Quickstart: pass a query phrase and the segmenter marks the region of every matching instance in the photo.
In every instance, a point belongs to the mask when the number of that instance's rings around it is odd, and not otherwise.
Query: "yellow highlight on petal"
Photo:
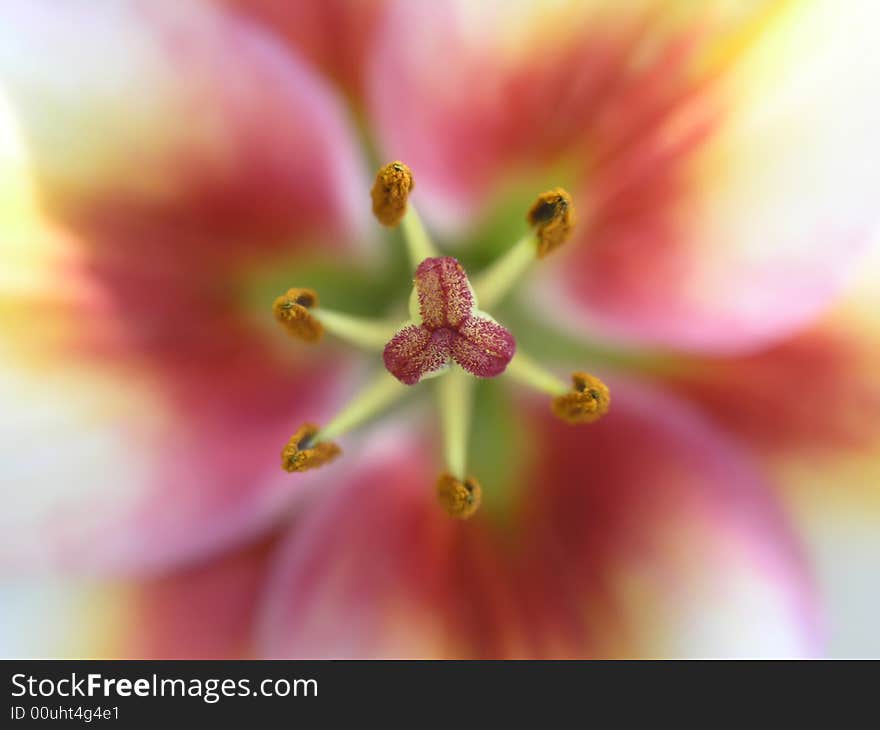
[[[478,481],[471,476],[462,481],[449,473],[442,473],[438,479],[436,486],[436,492],[438,500],[450,516],[459,519],[467,519],[474,515],[480,506],[482,495],[482,488]]]
[[[317,293],[313,290],[302,288],[291,288],[283,295],[277,297],[273,305],[273,312],[276,318],[291,335],[307,342],[317,342],[322,338],[324,329],[320,322],[308,311],[317,305],[318,301]]]
[[[281,463],[284,470],[290,472],[300,472],[319,467],[331,461],[341,454],[341,448],[333,442],[319,442],[312,445],[311,441],[319,430],[318,426],[311,424],[303,424],[289,440],[281,452]]]
[[[594,376],[583,372],[574,372],[572,376],[573,390],[567,393],[554,398],[551,405],[553,411],[556,416],[567,423],[576,424],[595,422],[607,413],[610,407],[610,392],[607,386],[600,380]]]
[[[409,167],[400,161],[394,161],[382,167],[378,172],[371,193],[373,213],[381,224],[390,227],[395,227],[402,221],[407,209],[407,202],[410,194],[414,187],[414,181],[412,173]]]

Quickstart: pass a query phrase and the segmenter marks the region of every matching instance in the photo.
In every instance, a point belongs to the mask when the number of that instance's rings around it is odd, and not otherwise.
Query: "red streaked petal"
[[[387,158],[405,159],[418,174],[417,204],[435,226],[461,224],[496,195],[558,184],[570,186],[579,214],[578,235],[561,254],[542,301],[554,316],[564,310],[573,332],[633,344],[725,353],[754,351],[812,324],[848,285],[876,226],[880,168],[867,162],[876,158],[880,106],[873,92],[877,54],[872,53],[877,9],[869,3],[810,2],[733,4],[657,2],[637,3],[505,3],[503,11],[493,4],[451,0],[427,4],[403,2],[390,6],[371,78],[371,99]]]
[[[525,2],[472,2],[461,0],[415,3],[402,0],[390,3],[381,23],[379,39],[369,81],[371,107],[387,157],[405,159],[417,174],[419,205],[440,226],[474,213],[501,186],[535,177],[539,168],[572,151],[599,123],[613,126],[622,136],[668,102],[679,88],[678,66],[685,51],[680,22],[663,18],[656,2],[634,4],[563,2],[548,4]],[[640,105],[629,103],[605,119],[606,104],[626,95]],[[669,80],[654,72],[652,62],[665,62]],[[581,148],[573,162],[583,164],[585,155]],[[642,95],[633,92],[638,83],[648,87]],[[660,76],[659,89],[645,83]],[[406,103],[416,97],[421,104]]]
[[[663,388],[671,388],[698,404],[743,441],[749,443],[781,477],[786,495],[799,502],[802,496],[830,507],[832,501],[880,503],[876,498],[880,425],[880,323],[877,319],[880,263],[880,257],[862,271],[864,281],[835,312],[809,331],[760,352],[742,356],[718,358],[687,358],[661,376]],[[872,491],[876,496],[864,500]]]
[[[445,327],[457,328],[469,315],[474,305],[473,295],[465,271],[456,259],[449,257],[427,258],[418,266],[414,278],[415,285],[418,295],[420,312],[423,324],[430,329]]]
[[[316,244],[345,245],[361,211],[368,215],[357,150],[342,105],[322,79],[252,22],[201,3],[61,3],[13,0],[4,4],[0,26],[0,108],[1,142],[20,146],[19,163],[2,171],[20,173],[38,201],[26,217],[3,219],[2,257],[19,289],[1,292],[5,333],[0,398],[7,425],[4,462],[15,480],[3,494],[9,508],[0,515],[0,562],[6,570],[36,572],[42,568],[106,571],[155,570],[207,555],[259,532],[321,475],[287,475],[278,467],[279,451],[292,432],[305,421],[324,422],[339,395],[347,362],[337,351],[299,351],[271,325],[271,303],[278,291],[254,291],[248,276],[271,256]],[[1,209],[11,187],[0,179]]]
[[[181,349],[177,361],[165,360],[165,369],[149,370],[145,361],[110,359],[103,368],[94,362],[87,366],[67,353],[58,354],[65,367],[32,358],[20,363],[3,359],[4,375],[0,388],[5,418],[3,433],[6,479],[2,491],[5,507],[0,516],[0,566],[6,573],[33,575],[46,571],[117,573],[156,570],[208,555],[258,533],[294,504],[310,486],[334,477],[334,464],[313,474],[285,474],[278,465],[279,452],[290,434],[301,422],[326,420],[338,399],[345,369],[324,359],[303,365],[278,358],[239,331],[243,348]]]
[[[830,454],[873,447],[880,436],[880,382],[876,376],[880,361],[880,342],[872,342],[858,334],[829,326],[817,328],[758,353],[736,357],[686,360],[680,369],[664,377],[665,384],[700,404],[720,422],[766,454],[805,453]]]
[[[819,652],[815,597],[798,548],[769,488],[742,451],[697,413],[670,397],[615,382],[615,409],[601,422],[580,429],[555,421],[543,404],[527,410],[534,456],[520,483],[498,486],[518,490],[505,520],[494,520],[490,502],[467,524],[450,520],[433,500],[432,473],[421,460],[418,442],[403,428],[377,437],[354,479],[311,511],[281,549],[266,594],[260,633],[261,652],[274,657],[444,657],[448,658],[678,656],[797,656]]]
[[[546,421],[537,468],[547,497],[525,503],[526,522],[535,526],[564,560],[583,565],[578,592],[589,591],[591,583],[607,591],[613,607],[606,614],[626,639],[612,650],[631,655],[666,656],[800,656],[820,652],[823,629],[814,586],[802,550],[769,482],[747,452],[690,405],[663,392],[613,379],[614,406],[604,420],[580,429]],[[593,638],[603,645],[602,625],[594,628]]]
[[[362,90],[364,73],[374,42],[374,32],[386,0],[323,0],[319,3],[284,0],[219,0],[270,28],[353,95],[359,96]]]
[[[268,657],[380,657],[409,658],[443,656],[449,653],[446,610],[450,597],[449,567],[457,557],[453,550],[456,525],[432,502],[430,471],[423,449],[411,432],[396,429],[372,435],[356,476],[320,502],[280,548],[263,595],[263,607],[258,628],[259,652]],[[360,509],[360,520],[353,514]]]
[[[325,82],[269,35],[250,22],[202,3],[168,2],[97,4],[14,0],[4,5],[0,77],[26,144],[31,170],[49,210],[71,221],[112,220],[129,238],[153,232],[164,246],[191,245],[196,233],[206,234],[205,252],[215,257],[289,246],[290,239],[307,233],[332,243],[367,220],[369,207],[362,194],[367,184],[344,108]]]
[[[260,541],[156,577],[146,578],[127,587],[123,599],[128,608],[123,627],[109,626],[109,638],[114,656],[121,658],[166,659],[224,659],[247,658],[254,654],[254,630],[259,598],[268,573],[269,559],[278,542],[271,536]],[[113,628],[130,628],[137,630],[123,630],[114,638]]]
[[[880,257],[861,271],[862,284],[834,314],[807,332],[758,353],[737,357],[689,359],[676,371],[668,372],[661,385],[686,395],[761,456],[765,469],[773,475],[789,513],[795,516],[819,584],[828,616],[829,650],[833,656],[867,656],[877,653],[874,627],[878,596],[875,576],[880,574],[880,528],[880,378]]]
[[[155,574],[110,581],[67,576],[35,580],[31,577],[6,583],[0,590],[0,642],[4,655],[75,658],[84,656],[107,659],[237,659],[254,657],[255,617],[272,554],[278,544],[274,530],[257,541],[221,551],[204,559]]]
[[[454,334],[450,329],[440,329],[432,332],[420,325],[410,325],[398,331],[385,347],[383,354],[383,360],[388,371],[406,385],[413,385],[426,375],[441,369],[448,363]]]
[[[508,330],[496,322],[478,315],[474,315],[467,319],[460,327],[452,343],[451,353],[454,360],[465,370],[479,377],[488,378],[497,376],[503,372],[515,353],[516,346],[514,338]]]

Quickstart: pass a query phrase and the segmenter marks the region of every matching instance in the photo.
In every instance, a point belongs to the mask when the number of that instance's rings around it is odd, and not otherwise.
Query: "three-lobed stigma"
[[[326,464],[342,453],[333,440],[372,419],[424,379],[439,377],[435,390],[442,425],[445,467],[435,485],[436,498],[450,516],[465,520],[476,513],[483,497],[479,481],[465,472],[473,385],[476,378],[494,378],[508,373],[511,379],[549,396],[553,414],[569,424],[593,423],[610,410],[610,389],[597,377],[580,371],[572,374],[572,387],[519,351],[512,333],[479,308],[480,301],[491,307],[511,291],[533,262],[543,259],[571,238],[576,218],[571,196],[561,187],[540,194],[526,215],[531,230],[472,284],[458,259],[437,253],[409,198],[415,186],[411,169],[397,160],[379,169],[371,193],[374,215],[383,226],[401,226],[414,273],[409,319],[402,324],[361,319],[318,307],[318,295],[313,289],[291,288],[273,303],[274,317],[290,335],[314,344],[327,332],[380,357],[386,369],[361,390],[322,430],[312,423],[301,426],[281,451],[282,468],[289,472],[305,471]]]
[[[453,361],[472,375],[484,378],[495,377],[503,372],[515,353],[515,340],[508,330],[477,309],[477,303],[466,274],[460,263],[453,256],[423,259],[416,270],[414,283],[418,306],[418,320],[405,322],[383,349],[383,359],[387,370],[404,384],[413,385],[424,377],[447,369]]]

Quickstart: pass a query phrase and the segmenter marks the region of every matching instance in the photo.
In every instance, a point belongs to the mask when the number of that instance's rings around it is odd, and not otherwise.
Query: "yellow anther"
[[[607,386],[600,380],[594,376],[583,372],[574,372],[572,376],[573,390],[569,392],[554,398],[552,402],[552,410],[556,416],[570,424],[590,423],[596,421],[608,412],[610,405],[610,392]]]
[[[329,441],[311,442],[319,430],[315,424],[305,424],[296,431],[281,452],[281,463],[284,470],[290,472],[300,472],[315,468],[331,461],[341,453],[341,449],[334,443]]]
[[[528,211],[527,218],[528,223],[534,228],[538,239],[537,258],[543,258],[564,244],[571,236],[575,223],[575,215],[574,206],[570,194],[562,188],[555,188],[539,195],[535,202]]]
[[[275,317],[291,335],[308,342],[318,342],[323,335],[324,329],[321,323],[308,311],[318,305],[317,293],[311,289],[299,288],[291,288],[283,295],[277,297],[273,305],[273,312]]]
[[[384,166],[378,171],[371,193],[373,213],[381,224],[390,227],[395,227],[400,223],[406,213],[408,198],[415,185],[411,171],[403,162],[395,161]]]
[[[442,473],[438,479],[436,486],[436,491],[438,500],[450,516],[459,519],[466,519],[474,515],[481,503],[482,489],[479,483],[472,477],[468,477],[464,482],[449,473]]]

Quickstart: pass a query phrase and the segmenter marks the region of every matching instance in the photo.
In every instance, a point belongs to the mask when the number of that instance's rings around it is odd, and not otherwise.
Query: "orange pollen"
[[[311,441],[319,430],[315,424],[303,424],[289,440],[281,452],[281,465],[284,470],[290,472],[300,472],[315,468],[331,461],[341,453],[341,449],[333,442],[320,442],[312,444]]]
[[[475,478],[469,477],[463,482],[448,473],[442,473],[438,479],[436,486],[436,492],[438,500],[450,516],[459,519],[467,519],[474,515],[481,504],[482,488]]]
[[[394,161],[382,167],[377,174],[371,191],[372,209],[375,216],[381,224],[390,227],[394,227],[398,225],[406,213],[408,197],[415,186],[411,170],[403,163],[399,161]]]
[[[323,325],[313,316],[309,310],[317,305],[318,301],[317,293],[313,290],[302,288],[291,288],[283,295],[276,298],[273,305],[273,312],[276,319],[283,325],[290,335],[307,342],[318,342],[323,335]]]
[[[555,188],[539,195],[527,214],[527,221],[535,230],[538,240],[538,258],[543,258],[564,244],[571,236],[575,223],[575,215],[574,206],[570,194],[562,188]]]
[[[596,421],[608,412],[610,405],[610,392],[607,386],[600,380],[594,376],[583,372],[572,373],[573,390],[567,393],[554,398],[551,406],[555,415],[562,420],[571,424],[591,423]]]

